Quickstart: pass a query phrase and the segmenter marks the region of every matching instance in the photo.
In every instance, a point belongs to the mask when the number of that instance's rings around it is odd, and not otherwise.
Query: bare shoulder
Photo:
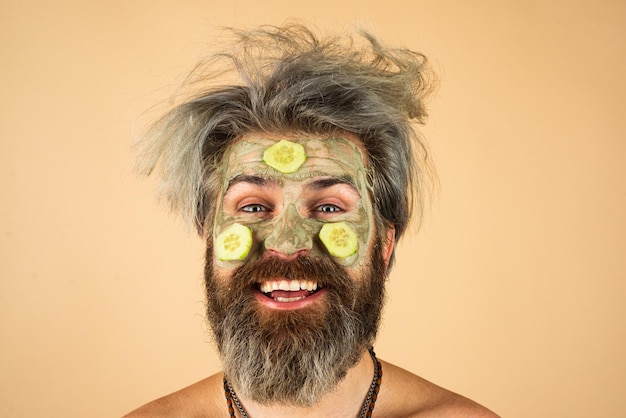
[[[206,418],[228,416],[226,405],[224,398],[216,395],[223,394],[222,374],[219,373],[195,383],[178,391],[162,397],[146,404],[122,417],[125,418],[145,418],[149,417],[176,418],[184,417],[189,418],[199,417]]]
[[[413,418],[441,417],[498,418],[498,415],[481,405],[465,397],[447,390],[403,369],[386,362],[381,361],[383,368],[383,379],[374,415]]]

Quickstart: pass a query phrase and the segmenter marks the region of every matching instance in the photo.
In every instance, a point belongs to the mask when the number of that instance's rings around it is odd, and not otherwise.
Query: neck
[[[308,417],[330,416],[352,418],[357,417],[370,388],[374,371],[374,366],[369,353],[364,351],[358,363],[347,372],[346,376],[337,386],[335,390],[321,398],[314,406],[306,408],[283,405],[263,405],[243,396],[238,396],[249,417],[259,418]],[[240,416],[237,411],[236,416]]]

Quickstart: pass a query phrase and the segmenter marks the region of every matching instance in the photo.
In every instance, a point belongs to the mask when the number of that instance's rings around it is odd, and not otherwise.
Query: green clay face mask
[[[292,137],[251,134],[244,137],[229,148],[224,159],[222,182],[222,194],[216,215],[214,237],[217,252],[222,250],[216,246],[223,245],[225,231],[232,231],[232,225],[242,225],[251,231],[251,243],[247,245],[247,234],[241,239],[247,246],[246,252],[239,249],[229,258],[218,258],[218,266],[233,268],[253,257],[259,258],[268,249],[290,255],[304,249],[315,255],[326,255],[347,268],[358,269],[364,265],[373,236],[374,215],[367,185],[364,153],[355,141],[341,137]],[[228,240],[232,252],[232,240]]]

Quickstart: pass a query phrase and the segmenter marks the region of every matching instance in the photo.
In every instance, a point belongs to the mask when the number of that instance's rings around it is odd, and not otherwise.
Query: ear
[[[382,247],[383,258],[385,263],[385,270],[387,270],[394,250],[395,244],[395,226],[391,224],[386,228],[385,238]]]

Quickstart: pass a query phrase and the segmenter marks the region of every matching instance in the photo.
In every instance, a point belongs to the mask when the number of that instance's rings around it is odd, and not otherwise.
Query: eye
[[[342,211],[343,210],[339,207],[333,204],[323,204],[317,207],[317,211],[325,213],[334,213]]]
[[[243,212],[256,213],[262,212],[266,212],[267,208],[264,206],[260,204],[247,204],[249,205],[242,206],[239,210]]]

